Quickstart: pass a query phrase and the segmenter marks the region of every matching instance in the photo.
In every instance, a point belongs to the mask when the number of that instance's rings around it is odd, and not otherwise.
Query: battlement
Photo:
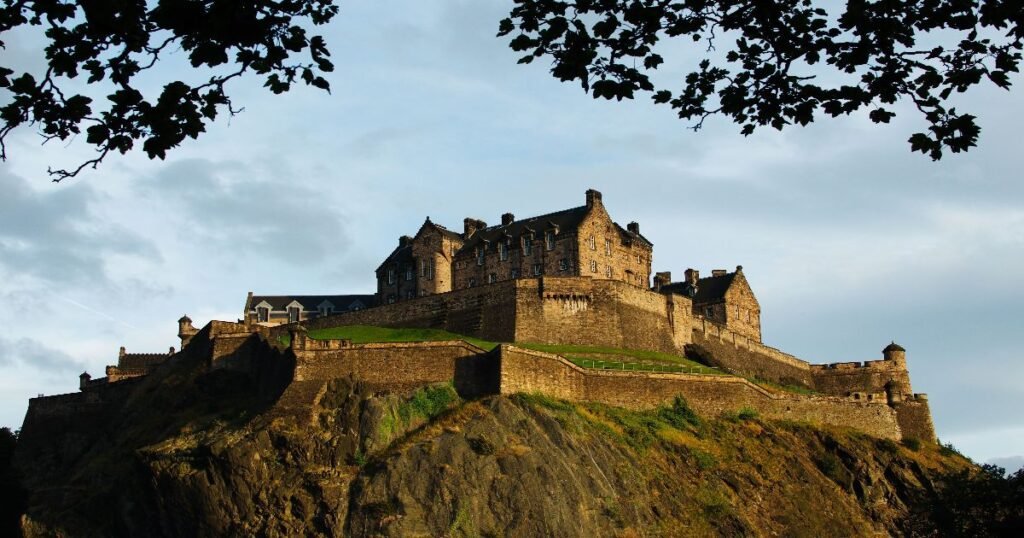
[[[902,368],[892,361],[884,360],[855,361],[849,362],[842,362],[823,364],[811,364],[811,368],[817,371],[840,370],[874,369],[877,370],[894,370]]]

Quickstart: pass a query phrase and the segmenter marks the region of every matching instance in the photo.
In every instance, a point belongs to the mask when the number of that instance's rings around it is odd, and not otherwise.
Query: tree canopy
[[[515,0],[509,16],[498,24],[498,36],[508,37],[511,48],[522,53],[521,64],[540,59],[551,61],[551,74],[561,81],[574,81],[595,98],[626,100],[647,92],[655,103],[667,105],[695,131],[712,115],[722,115],[741,125],[744,136],[763,126],[807,125],[822,114],[835,117],[865,110],[874,123],[889,123],[900,101],[910,102],[923,117],[928,128],[909,137],[910,148],[939,160],[945,151],[962,152],[976,145],[980,129],[974,116],[949,105],[951,96],[987,81],[1007,90],[1019,66],[1024,32],[1024,4],[1018,0],[848,0],[845,4],[805,0],[632,0]],[[45,73],[19,72],[0,64],[0,86],[6,96],[0,102],[0,158],[7,159],[5,141],[12,130],[24,125],[35,126],[45,139],[67,139],[83,132],[98,155],[72,169],[49,170],[56,182],[102,161],[111,151],[125,153],[139,144],[150,158],[162,158],[187,137],[196,138],[221,112],[236,113],[226,87],[232,79],[254,73],[273,93],[284,93],[297,81],[330,91],[323,73],[334,70],[324,38],[308,34],[305,27],[326,24],[339,12],[334,0],[8,0],[0,10],[0,38],[21,27],[40,27],[47,41]],[[656,86],[651,73],[667,63],[658,46],[666,41],[692,44],[701,57],[682,80]],[[209,78],[193,85],[153,71],[163,82],[158,92],[145,93],[138,77],[159,65],[171,49],[185,52],[194,71]],[[103,104],[70,90],[81,75],[89,85],[109,91]]]

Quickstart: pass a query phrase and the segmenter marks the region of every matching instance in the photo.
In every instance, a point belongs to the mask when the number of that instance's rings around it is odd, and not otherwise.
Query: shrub
[[[887,439],[882,439],[877,442],[877,446],[880,451],[892,454],[896,453],[898,450],[898,445],[891,440]],[[903,440],[904,444],[909,440]]]
[[[717,460],[713,454],[699,449],[695,449],[691,451],[698,468],[702,470],[709,470],[717,465]]]
[[[737,414],[737,419],[745,421],[757,419],[758,415],[757,411],[752,408],[748,407],[744,407],[739,410]]]
[[[909,449],[915,452],[920,450],[921,446],[921,441],[916,438],[909,438],[909,437],[902,440],[902,444]]]
[[[671,407],[667,408],[663,408],[659,410],[659,417],[669,424],[678,429],[685,429],[689,426],[694,426],[698,427],[702,424],[699,416],[689,407],[685,399],[681,396],[676,396]]]

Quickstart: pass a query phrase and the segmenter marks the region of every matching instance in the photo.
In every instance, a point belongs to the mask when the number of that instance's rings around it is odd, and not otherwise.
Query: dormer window
[[[545,246],[548,251],[555,249],[555,231],[550,230],[545,233]]]
[[[288,323],[295,323],[299,321],[300,311],[299,307],[288,307]]]
[[[257,319],[258,322],[269,322],[269,308],[265,307],[256,307]]]

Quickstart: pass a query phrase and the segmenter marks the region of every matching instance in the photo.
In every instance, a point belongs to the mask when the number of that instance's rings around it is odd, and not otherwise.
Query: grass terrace
[[[561,355],[580,367],[632,371],[644,371],[728,375],[717,369],[706,366],[682,356],[669,353],[596,346],[528,343],[515,343],[516,347]],[[497,343],[436,329],[404,328],[389,328],[373,326],[353,325],[309,330],[308,337],[319,340],[332,339],[349,339],[355,344],[386,342],[413,342],[462,340],[488,351],[497,347]],[[286,346],[290,344],[290,336],[284,334],[279,341]]]

